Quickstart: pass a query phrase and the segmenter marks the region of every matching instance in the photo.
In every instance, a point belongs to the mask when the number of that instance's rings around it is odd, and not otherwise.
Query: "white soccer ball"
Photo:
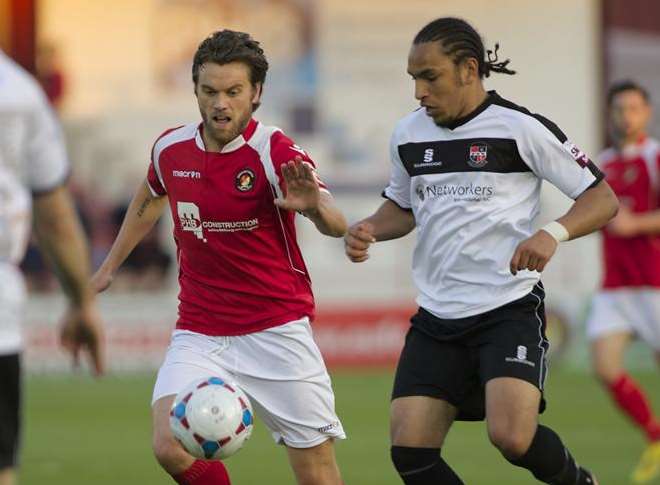
[[[243,391],[234,383],[228,383],[218,377],[209,377],[191,383],[176,396],[170,412],[170,427],[175,437],[192,456],[202,459],[225,459],[237,452],[251,435],[253,427],[253,411],[249,400]]]

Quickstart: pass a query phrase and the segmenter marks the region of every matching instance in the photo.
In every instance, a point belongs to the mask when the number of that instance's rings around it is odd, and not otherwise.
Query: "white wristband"
[[[560,223],[556,221],[553,221],[540,228],[552,236],[558,243],[563,242],[568,240],[570,235],[566,228]]]

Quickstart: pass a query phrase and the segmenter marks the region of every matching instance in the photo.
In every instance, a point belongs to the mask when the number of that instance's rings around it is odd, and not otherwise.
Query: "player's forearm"
[[[346,233],[347,227],[347,223],[345,217],[341,211],[335,206],[334,201],[331,195],[326,193],[321,193],[321,196],[318,208],[314,210],[307,211],[304,213],[315,225],[322,234],[334,237],[341,237]]]
[[[62,186],[49,193],[35,197],[33,206],[35,231],[40,247],[49,261],[53,264],[55,272],[64,291],[73,305],[80,306],[93,301],[93,293],[88,283],[90,271],[89,254],[88,244],[68,190]]]
[[[382,241],[394,239],[402,237],[411,232],[415,227],[415,220],[412,211],[408,211],[401,208],[396,204],[390,200],[386,200],[373,215],[361,221],[373,224],[373,235],[377,241]]]
[[[636,229],[636,233],[640,235],[645,235],[660,234],[660,210],[656,210],[634,215]]]
[[[167,202],[167,197],[154,197],[151,193],[145,180],[139,187],[128,208],[118,234],[99,271],[113,276],[139,242],[148,234],[160,217]]]
[[[562,217],[556,220],[565,227],[569,234],[569,239],[575,239],[598,230],[607,224],[617,213],[619,205],[618,200],[616,196],[610,187],[605,181],[601,181],[598,185],[584,192],[575,202],[568,212]]]

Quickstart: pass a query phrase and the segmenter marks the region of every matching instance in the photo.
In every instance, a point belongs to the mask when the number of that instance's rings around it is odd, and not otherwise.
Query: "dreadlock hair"
[[[635,81],[628,79],[616,82],[610,86],[607,95],[607,106],[610,107],[612,103],[615,96],[623,92],[628,91],[635,91],[639,93],[643,98],[648,105],[650,102],[650,95],[647,89],[646,89]]]
[[[456,66],[468,58],[476,58],[478,65],[479,78],[488,77],[493,72],[512,75],[517,72],[507,68],[510,58],[499,62],[498,57],[499,44],[495,43],[495,50],[486,50],[487,56],[486,60],[484,45],[481,36],[469,23],[462,19],[451,17],[442,17],[431,22],[421,29],[414,39],[413,43],[418,44],[439,41],[444,54],[452,58]]]
[[[192,79],[196,88],[200,69],[203,64],[209,62],[221,65],[233,62],[240,62],[248,66],[250,71],[250,82],[254,87],[260,82],[263,91],[263,86],[269,65],[259,42],[255,40],[247,33],[227,29],[215,32],[201,42],[195,54],[192,67]],[[257,109],[261,103],[253,103],[253,110]]]

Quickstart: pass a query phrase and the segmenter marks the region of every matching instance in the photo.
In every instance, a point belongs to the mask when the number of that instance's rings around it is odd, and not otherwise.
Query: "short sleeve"
[[[389,183],[382,193],[383,197],[391,200],[401,208],[405,210],[411,210],[410,191],[411,179],[402,162],[399,154],[396,134],[393,134],[390,143],[390,150],[391,170]]]
[[[588,157],[588,156],[566,137],[562,131],[552,122],[537,115],[529,119],[529,123],[524,123],[522,134],[517,139],[522,157],[534,173],[540,178],[546,180],[554,185],[566,195],[574,199],[578,198],[583,192],[599,183],[605,176]]]
[[[26,182],[31,191],[36,194],[48,192],[63,184],[69,176],[70,167],[66,151],[66,146],[62,130],[53,110],[43,94],[39,93],[33,108],[29,113],[28,123],[30,136],[26,145]]]
[[[147,174],[147,183],[151,192],[154,197],[160,197],[166,195],[167,193],[162,176],[160,168],[160,156],[161,150],[157,149],[159,141],[172,130],[168,130],[159,137],[152,148],[151,153],[150,161]]]
[[[296,144],[289,138],[281,132],[277,131],[272,135],[271,142],[271,157],[273,164],[279,183],[279,188],[284,194],[286,190],[286,184],[282,175],[281,169],[282,165],[299,157],[313,169],[313,173],[319,185],[321,191],[329,193],[329,189],[323,181],[318,173],[317,165],[307,152]]]

